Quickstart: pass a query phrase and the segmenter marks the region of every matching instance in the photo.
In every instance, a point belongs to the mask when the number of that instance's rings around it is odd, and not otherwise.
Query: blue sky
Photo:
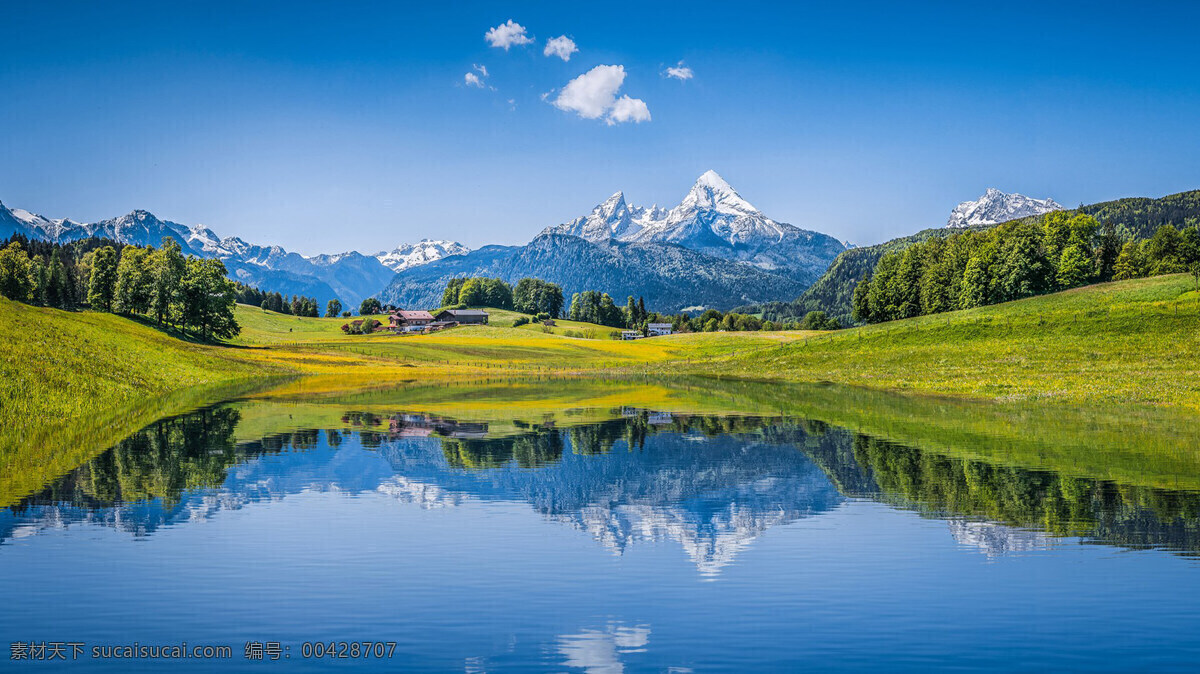
[[[1132,195],[1156,196],[1200,187],[1200,50],[1196,49],[1197,4],[899,3],[300,3],[60,3],[7,1],[0,62],[0,201],[47,215],[91,221],[143,208],[169,219],[311,254],[354,249],[371,252],[424,237],[457,239],[469,245],[525,242],[543,228],[585,213],[618,188],[634,203],[674,205],[703,170],[715,169],[768,216],[862,244],[942,224],[953,206],[991,186],[1073,205]],[[602,65],[622,67],[620,87],[566,108],[554,106],[568,82]],[[643,102],[650,120],[606,123],[605,93]],[[533,42],[492,47],[484,34],[512,19]],[[577,46],[568,60],[544,53],[547,40],[563,35]],[[682,81],[663,74],[681,61],[695,76]],[[463,77],[470,71],[484,86],[470,86]]]

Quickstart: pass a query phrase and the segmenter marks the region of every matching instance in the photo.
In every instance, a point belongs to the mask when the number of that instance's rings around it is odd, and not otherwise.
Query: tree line
[[[540,319],[565,317],[570,320],[591,323],[614,328],[647,331],[647,323],[671,323],[675,332],[783,330],[787,329],[830,330],[842,328],[839,322],[820,311],[809,312],[803,319],[786,322],[765,320],[748,313],[728,312],[709,310],[698,316],[682,313],[674,315],[661,314],[647,309],[643,298],[628,297],[624,306],[617,305],[611,296],[601,291],[587,290],[572,294],[570,303],[564,313],[564,298],[561,286],[536,278],[523,278],[513,287],[501,279],[480,277],[450,278],[443,292],[442,303],[445,307],[482,306],[514,310]],[[519,319],[521,325],[530,319]]]
[[[306,317],[319,317],[318,299],[299,295],[293,295],[289,298],[277,292],[264,292],[260,291],[256,293],[247,293],[244,297],[239,293],[239,302],[247,305],[258,306],[262,309],[284,314]],[[328,306],[332,307],[336,302],[336,307],[339,312],[342,305],[336,300],[331,300]],[[261,297],[259,301],[253,301]]]
[[[159,248],[124,245],[113,241],[93,239],[62,244],[12,237],[0,251],[0,294],[12,300],[67,310],[86,305],[94,310],[129,315],[139,315],[196,335],[204,339],[233,337],[241,331],[232,311],[238,297],[238,287],[226,277],[226,268],[220,260],[184,256],[178,242],[166,237]]]
[[[512,310],[532,315],[546,314],[550,318],[559,318],[563,312],[564,300],[561,286],[537,278],[521,278],[515,288],[502,279],[482,277],[451,278],[445,287],[442,298],[442,307],[484,306]]]
[[[573,294],[569,316],[571,320],[595,323],[606,326],[640,331],[646,334],[648,323],[670,323],[674,332],[696,332],[782,330],[834,330],[842,327],[836,319],[829,318],[821,311],[811,312],[798,322],[778,322],[764,319],[748,313],[726,312],[710,309],[696,316],[685,313],[670,315],[646,310],[644,298],[628,297],[624,307],[618,307],[608,294],[597,291],[585,291]]]
[[[1102,225],[1091,215],[1059,211],[1034,219],[1009,222],[987,230],[962,232],[946,237],[933,238],[887,254],[878,261],[872,273],[857,284],[853,296],[854,319],[874,323],[1000,303],[1099,282],[1188,270],[1200,260],[1200,236],[1194,226],[1178,231],[1173,225],[1161,225],[1152,237],[1143,241],[1124,241],[1113,224]]]

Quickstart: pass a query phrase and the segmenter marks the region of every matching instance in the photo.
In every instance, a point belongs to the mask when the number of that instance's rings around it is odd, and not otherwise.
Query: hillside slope
[[[1168,404],[1200,412],[1200,293],[1192,276],[1179,274],[1094,285],[1002,304],[866,326],[752,351],[745,351],[688,367],[689,372],[760,379],[829,382],[872,388],[1009,401],[1024,400],[1082,404]]]
[[[943,237],[965,231],[987,229],[994,224],[961,228],[930,228],[909,236],[893,239],[880,244],[847,250],[836,258],[827,271],[794,302],[797,314],[802,315],[808,311],[821,310],[847,324],[851,323],[853,289],[863,277],[869,275],[879,260],[886,254],[935,237]],[[1090,214],[1102,224],[1113,224],[1120,235],[1129,238],[1148,238],[1160,226],[1170,224],[1178,228],[1200,224],[1200,189],[1159,198],[1129,198],[1083,206],[1065,212]]]

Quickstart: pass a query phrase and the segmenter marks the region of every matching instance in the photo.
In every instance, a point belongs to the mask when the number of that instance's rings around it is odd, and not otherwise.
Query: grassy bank
[[[996,401],[1096,405],[1158,405],[1193,413],[1200,410],[1200,298],[1190,277],[1178,275],[1104,284],[1011,303],[829,333],[701,333],[626,342],[551,334],[529,326],[514,327],[506,314],[489,326],[466,326],[429,335],[344,335],[339,328],[345,319],[298,318],[241,306],[236,310],[243,334],[226,345],[197,344],[128,318],[93,312],[65,312],[0,301],[0,425],[0,470],[12,465],[18,447],[38,446],[47,458],[97,451],[145,423],[146,414],[175,412],[180,405],[198,404],[200,392],[287,377],[319,374],[343,387],[431,379],[478,380],[481,376],[646,374],[664,381],[687,375],[797,382],[833,382],[864,388]]]
[[[1190,276],[1176,275],[1103,284],[994,306],[845,330],[691,363],[683,370],[698,374],[805,382],[827,381],[870,388],[1005,401],[1037,401],[1082,404],[1150,404],[1176,406],[1200,412],[1200,297]]]
[[[1200,298],[1190,277],[1179,275],[1104,284],[1000,305],[833,332],[769,332],[684,334],[629,342],[571,337],[507,325],[467,326],[428,335],[346,335],[339,330],[344,319],[299,318],[239,305],[237,315],[243,333],[226,345],[194,344],[130,319],[93,312],[70,313],[0,301],[0,338],[8,345],[0,357],[2,420],[12,427],[33,429],[49,419],[83,418],[96,404],[117,405],[174,391],[246,379],[311,374],[337,375],[362,381],[487,374],[650,372],[663,377],[690,374],[803,382],[827,381],[870,388],[1002,400],[1164,404],[1200,410]]]

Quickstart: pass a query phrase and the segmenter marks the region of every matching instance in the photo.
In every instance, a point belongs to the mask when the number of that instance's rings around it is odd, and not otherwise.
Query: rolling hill
[[[879,259],[886,254],[935,237],[943,237],[964,231],[985,229],[996,225],[976,225],[968,227],[948,228],[942,227],[923,230],[915,234],[890,240],[879,244],[850,249],[838,256],[822,276],[791,304],[792,315],[803,315],[809,311],[821,310],[847,324],[852,323],[852,299],[854,288],[861,279],[871,273]],[[1123,237],[1140,239],[1150,237],[1158,227],[1169,224],[1179,228],[1200,224],[1200,189],[1158,198],[1127,198],[1083,206],[1066,212],[1092,215],[1102,224],[1112,224]]]

